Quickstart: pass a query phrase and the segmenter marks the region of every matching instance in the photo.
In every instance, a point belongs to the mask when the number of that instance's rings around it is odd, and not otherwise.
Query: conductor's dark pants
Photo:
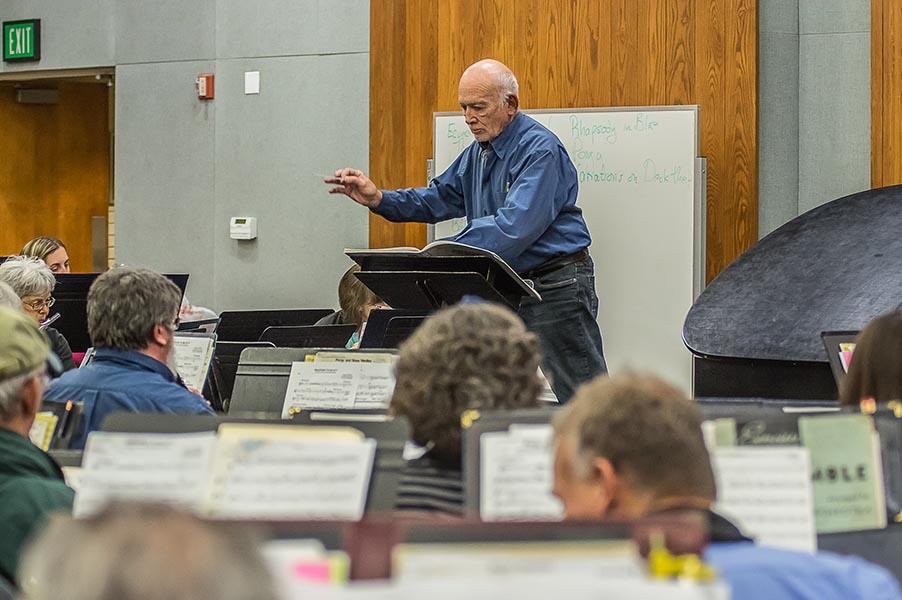
[[[595,289],[594,264],[587,252],[578,257],[549,269],[539,268],[523,276],[533,280],[536,289],[542,297],[542,302],[528,297],[521,301],[518,312],[528,328],[538,336],[543,354],[542,368],[560,402],[567,402],[581,383],[607,371],[603,350],[601,334],[597,323],[598,301]]]

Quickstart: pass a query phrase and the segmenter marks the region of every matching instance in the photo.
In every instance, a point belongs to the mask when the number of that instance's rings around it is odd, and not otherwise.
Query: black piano
[[[766,237],[731,264],[707,287],[691,308],[684,323],[683,339],[694,357],[694,393],[697,398],[755,398],[789,400],[836,400],[837,389],[820,336],[823,331],[859,330],[874,316],[899,308],[902,301],[902,185],[861,192],[829,202],[790,221]]]

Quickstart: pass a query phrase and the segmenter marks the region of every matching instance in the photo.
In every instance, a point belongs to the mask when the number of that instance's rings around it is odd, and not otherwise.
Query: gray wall
[[[826,202],[870,187],[870,0],[762,0],[759,4],[759,232],[762,237],[794,217]]]
[[[107,66],[114,65],[114,50],[113,29],[114,15],[113,8],[120,0],[0,0],[0,16],[3,21],[32,18],[41,18],[41,60],[37,63],[5,63],[0,60],[0,73],[22,71]]]
[[[116,261],[191,274],[188,291],[192,303],[214,308],[336,306],[337,281],[350,263],[342,249],[367,246],[367,211],[347,200],[328,195],[319,175],[349,164],[365,168],[368,163],[369,0],[263,0],[251,3],[241,0],[78,0],[29,0],[25,2],[0,1],[2,18],[41,18],[44,37],[41,63],[2,69],[31,70],[116,66],[114,197],[116,205]],[[258,218],[258,240],[240,242],[229,239],[228,220],[235,215]],[[204,102],[196,100],[193,79],[201,72],[215,72],[215,100]],[[261,71],[261,94],[244,95],[244,71]]]

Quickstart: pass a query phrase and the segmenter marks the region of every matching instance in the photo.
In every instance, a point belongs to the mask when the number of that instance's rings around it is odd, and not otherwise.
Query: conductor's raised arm
[[[382,200],[382,193],[377,187],[362,171],[347,167],[336,171],[332,177],[325,177],[324,183],[335,185],[329,189],[329,193],[336,194],[344,194],[356,202],[370,209],[376,208]]]

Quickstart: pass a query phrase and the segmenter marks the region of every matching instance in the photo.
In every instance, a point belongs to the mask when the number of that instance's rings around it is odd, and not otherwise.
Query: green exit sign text
[[[40,61],[40,19],[23,20],[3,22],[3,61],[7,62],[28,61]]]

